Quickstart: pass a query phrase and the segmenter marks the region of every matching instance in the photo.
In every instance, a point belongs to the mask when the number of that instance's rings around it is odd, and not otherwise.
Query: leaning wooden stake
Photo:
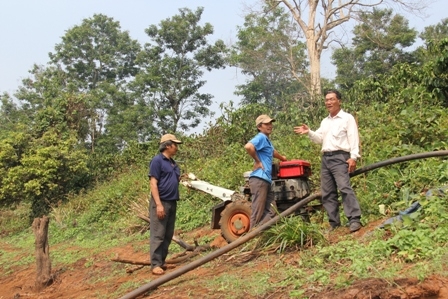
[[[49,252],[48,234],[49,218],[45,216],[41,218],[35,218],[32,225],[33,230],[35,237],[35,248],[36,266],[37,264],[36,273],[36,278],[35,285],[36,291],[40,291],[52,283],[51,268],[51,264]]]

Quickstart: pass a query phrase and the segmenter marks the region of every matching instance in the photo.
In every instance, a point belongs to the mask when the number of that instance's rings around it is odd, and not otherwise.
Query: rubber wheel
[[[221,233],[228,243],[231,243],[245,233],[249,231],[250,227],[251,203],[246,200],[236,200],[238,201],[233,201],[227,205],[221,213],[221,218],[219,223],[221,229]]]

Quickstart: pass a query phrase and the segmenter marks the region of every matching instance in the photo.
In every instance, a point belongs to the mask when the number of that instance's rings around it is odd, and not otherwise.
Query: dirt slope
[[[39,293],[33,291],[35,276],[35,267],[18,266],[7,273],[3,270],[0,276],[0,299],[14,298],[63,299],[80,298],[118,298],[157,278],[150,271],[149,266],[137,270],[135,265],[128,265],[114,262],[109,259],[111,255],[125,259],[143,261],[148,259],[148,252],[136,252],[132,244],[128,244],[77,262],[66,267],[53,269],[55,281],[43,291]],[[267,294],[255,296],[238,288],[234,289],[226,287],[225,279],[230,273],[234,277],[246,277],[255,273],[265,273],[269,276],[272,265],[268,260],[279,259],[279,255],[271,256],[251,256],[234,251],[169,282],[138,298],[242,298],[246,299],[259,298],[289,298],[289,292],[288,288],[272,290]],[[444,298],[448,299],[448,278],[433,276],[421,282],[416,279],[404,279],[398,278],[394,280],[369,279],[357,281],[351,286],[342,290],[335,290],[330,286],[318,293],[310,289],[306,290],[304,296],[315,299],[339,298],[344,299],[396,299],[420,298],[427,299]],[[219,236],[219,232],[204,228],[191,233],[196,237],[207,235],[214,240],[211,245],[218,247],[226,245],[225,241]],[[284,264],[292,264],[300,257],[298,252],[284,254],[280,258]],[[215,284],[210,288],[209,280],[223,281],[223,287],[217,289]],[[0,252],[14,250],[0,241]],[[356,233],[358,237],[362,237],[373,225]],[[276,281],[277,277],[269,277],[269,281]],[[335,235],[330,242],[337,242]],[[50,256],[52,251],[57,249],[50,248]],[[176,266],[181,268],[183,263]],[[238,286],[245,285],[240,282]]]

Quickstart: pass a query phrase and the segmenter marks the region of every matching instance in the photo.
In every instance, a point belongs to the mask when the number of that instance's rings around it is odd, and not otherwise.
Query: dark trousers
[[[168,254],[168,249],[174,234],[175,223],[177,206],[177,200],[167,201],[161,201],[164,207],[166,215],[163,219],[158,219],[156,208],[156,204],[151,196],[150,203],[150,252],[151,268],[164,265],[166,258]]]
[[[350,184],[350,179],[348,171],[348,163],[345,162],[350,158],[350,153],[343,153],[334,155],[322,157],[321,172],[321,181],[322,203],[328,215],[330,224],[333,228],[341,225],[339,211],[338,190],[340,191],[342,198],[342,203],[344,212],[350,223],[353,222],[360,222],[361,212],[359,204],[355,194]]]
[[[258,225],[266,222],[275,216],[275,212],[271,205],[275,205],[274,198],[274,194],[271,189],[271,184],[265,180],[254,177],[249,178],[249,185],[251,193],[252,199],[251,207],[252,213],[251,211],[250,227],[252,228]]]

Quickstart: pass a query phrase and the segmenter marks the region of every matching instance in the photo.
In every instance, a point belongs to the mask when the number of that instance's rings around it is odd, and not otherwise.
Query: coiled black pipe
[[[172,272],[166,274],[144,285],[120,298],[121,299],[132,299],[167,282],[184,274],[220,256],[247,242],[256,236],[261,232],[267,229],[278,222],[282,218],[290,215],[300,208],[306,205],[310,202],[321,197],[320,192],[309,196],[291,207],[269,221],[253,230],[229,244]],[[442,150],[409,155],[395,158],[372,164],[359,169],[352,173],[351,172],[351,177],[373,170],[377,168],[402,162],[413,160],[433,157],[448,156],[448,150]]]

